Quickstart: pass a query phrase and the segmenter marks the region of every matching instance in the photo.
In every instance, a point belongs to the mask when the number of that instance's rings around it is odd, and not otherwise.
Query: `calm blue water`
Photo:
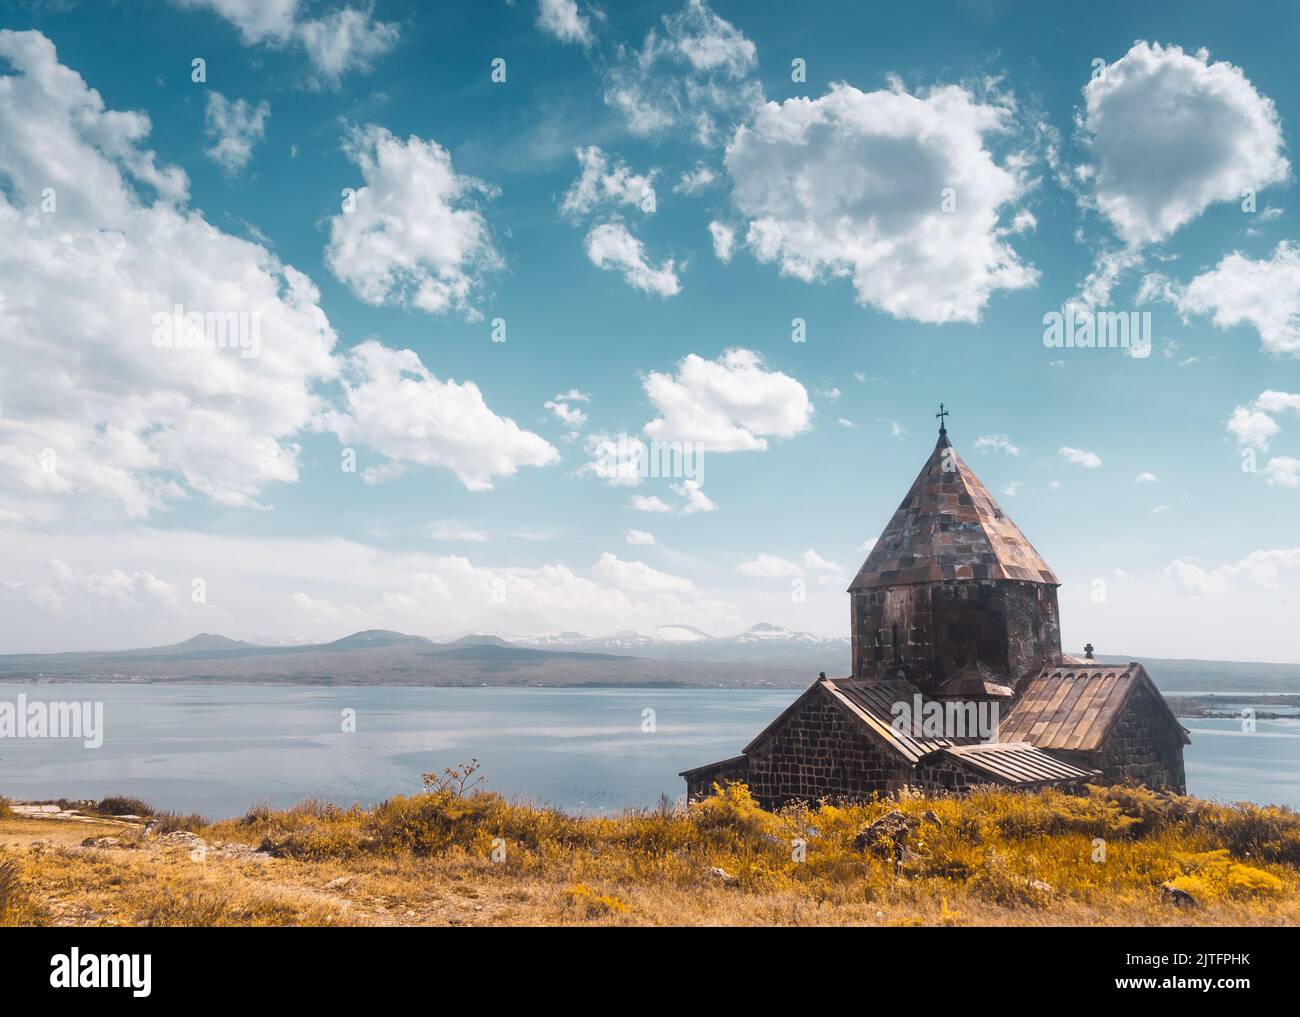
[[[631,805],[654,805],[663,791],[675,798],[685,790],[677,771],[735,754],[801,690],[517,689],[316,688],[0,684],[0,700],[95,700],[104,702],[104,743],[95,750],[71,740],[0,739],[0,794],[21,798],[97,798],[110,794],[136,795],[161,808],[197,811],[214,818],[240,814],[257,800],[284,807],[310,794],[343,804],[372,804],[394,794],[418,791],[421,773],[479,758],[490,789],[572,810],[609,813]],[[1204,797],[1300,805],[1300,721],[1258,721],[1256,734],[1244,734],[1233,720],[1188,720],[1194,741],[1186,754],[1189,790]],[[341,731],[343,709],[356,710],[356,733]],[[642,731],[646,709],[654,710],[654,732]]]

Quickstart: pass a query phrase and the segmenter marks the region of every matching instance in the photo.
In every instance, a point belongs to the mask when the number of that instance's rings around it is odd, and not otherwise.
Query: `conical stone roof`
[[[951,445],[945,430],[940,431],[938,443],[862,566],[849,591],[888,586],[954,580],[1021,580],[1060,585],[1054,573]]]

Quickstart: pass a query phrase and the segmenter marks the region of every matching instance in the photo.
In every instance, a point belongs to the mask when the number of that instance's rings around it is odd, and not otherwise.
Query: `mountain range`
[[[0,680],[214,681],[400,685],[690,685],[753,687],[806,685],[819,671],[844,672],[848,663],[848,640],[825,639],[762,623],[733,638],[717,639],[687,626],[667,626],[653,634],[622,633],[608,638],[593,638],[577,633],[560,633],[526,640],[476,634],[444,642],[388,630],[366,630],[326,643],[266,645],[205,633],[171,645],[108,651],[0,655]]]
[[[822,637],[761,622],[734,636],[716,637],[688,625],[662,626],[650,633],[628,631],[601,638],[568,631],[508,639],[475,633],[443,642],[391,630],[365,630],[325,643],[266,645],[204,632],[177,644],[109,651],[0,655],[0,681],[226,682],[350,685],[465,686],[656,686],[803,687],[821,672],[840,676],[850,672],[850,640]],[[1165,692],[1269,693],[1300,692],[1300,664],[1182,660],[1099,655],[1101,663],[1141,659],[1158,686]]]

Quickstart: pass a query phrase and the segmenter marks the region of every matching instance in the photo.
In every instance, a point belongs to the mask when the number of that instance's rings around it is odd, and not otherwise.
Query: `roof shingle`
[[[850,592],[868,588],[961,579],[1008,579],[1060,585],[1054,573],[942,434],[934,450],[878,540],[850,587]]]

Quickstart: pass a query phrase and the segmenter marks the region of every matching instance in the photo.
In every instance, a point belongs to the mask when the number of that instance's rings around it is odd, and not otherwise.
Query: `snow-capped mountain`
[[[824,670],[828,673],[845,673],[849,662],[850,643],[848,637],[823,637],[767,623],[759,623],[734,636],[716,637],[688,625],[666,625],[657,627],[651,634],[625,631],[606,637],[590,637],[580,633],[568,632],[512,638],[513,644],[539,648],[620,654],[670,660],[724,662],[736,661],[802,663],[815,671]]]

